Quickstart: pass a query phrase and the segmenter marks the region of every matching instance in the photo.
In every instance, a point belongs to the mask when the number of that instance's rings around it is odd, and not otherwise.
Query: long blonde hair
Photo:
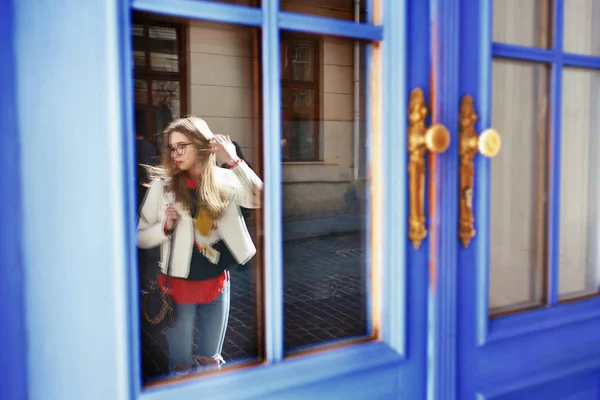
[[[209,151],[210,139],[214,136],[207,124],[203,119],[193,116],[187,116],[172,121],[163,132],[163,146],[160,166],[149,169],[153,178],[167,178],[167,191],[173,193],[176,201],[182,203],[187,210],[191,210],[193,201],[206,208],[214,219],[218,219],[226,209],[230,193],[226,185],[219,185],[216,176],[216,156]],[[171,156],[171,150],[169,142],[170,136],[173,132],[178,132],[184,135],[196,148],[198,157],[196,166],[202,173],[201,178],[196,187],[196,199],[191,198],[186,182],[186,173],[178,168]]]

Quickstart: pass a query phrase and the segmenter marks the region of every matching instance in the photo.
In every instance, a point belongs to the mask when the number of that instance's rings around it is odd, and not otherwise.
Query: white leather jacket
[[[138,247],[145,249],[161,246],[161,271],[166,274],[171,238],[174,237],[170,276],[182,278],[188,278],[194,240],[194,229],[193,220],[189,212],[184,209],[181,204],[174,202],[173,194],[165,191],[165,180],[156,180],[150,187],[140,211],[138,226]],[[260,179],[248,166],[245,162],[241,162],[231,169],[216,168],[216,177],[219,183],[228,185],[232,188],[230,201],[223,215],[216,221],[218,233],[231,252],[233,256],[239,264],[245,264],[256,254],[256,250],[240,211],[240,206],[246,208],[259,208],[263,183]],[[165,211],[170,203],[179,211],[180,218],[173,231],[170,235],[166,235],[164,231]]]

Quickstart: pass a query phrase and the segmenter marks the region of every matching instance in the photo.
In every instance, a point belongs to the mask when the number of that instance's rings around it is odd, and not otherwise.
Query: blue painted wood
[[[0,358],[0,397],[7,400],[27,399],[27,377],[28,373],[25,317],[24,272],[25,268],[22,243],[23,227],[22,220],[23,214],[21,176],[21,147],[19,138],[20,132],[18,124],[16,102],[17,89],[16,84],[13,8],[13,0],[1,1],[3,12],[0,25],[0,52],[3,56],[3,61],[0,65],[0,143],[0,192],[2,196],[2,216],[0,220],[0,293],[0,320],[4,322],[0,341],[3,345],[3,354]]]
[[[473,201],[476,235],[466,249],[455,239],[458,249],[457,297],[458,315],[457,338],[457,398],[462,399],[475,398],[477,392],[474,388],[478,383],[473,376],[478,372],[473,370],[476,362],[476,350],[479,336],[488,329],[488,313],[489,217],[489,161],[480,156],[476,156],[474,161],[476,166],[474,185]],[[472,96],[479,119],[475,128],[479,131],[488,127],[491,120],[491,82],[492,30],[491,1],[477,1],[461,0],[460,49],[459,96],[454,100],[458,105],[464,95]],[[451,199],[452,205],[458,209],[458,196],[455,200]],[[503,49],[494,47],[494,56]],[[517,46],[510,46],[512,51]]]
[[[282,11],[279,15],[280,29],[301,32],[305,32],[344,37],[376,41],[382,40],[383,35],[381,26],[354,22],[315,16]]]
[[[577,400],[597,400],[600,396],[600,363],[597,358],[596,360],[585,360],[573,365],[566,365],[558,370],[542,371],[534,374],[534,376],[524,381],[498,383],[495,387],[485,388],[480,392],[481,397],[485,399],[505,400],[512,399],[518,400],[535,398],[551,400],[562,400],[566,399]]]
[[[371,245],[365,246],[365,261],[366,277],[365,281],[366,307],[366,315],[367,335],[373,335],[373,297],[374,293],[373,289],[374,281],[371,270],[373,266],[371,262],[372,252]],[[370,76],[373,72],[371,56],[371,52],[373,48],[371,44],[366,44],[364,50],[366,55],[365,60],[365,66],[366,76]],[[371,143],[373,137],[372,132],[372,124],[373,120],[370,112],[366,112],[365,119],[366,130],[365,135],[366,143]],[[365,177],[371,177],[371,169],[373,157],[371,146],[367,146],[365,153],[365,167],[366,165]],[[365,6],[365,21],[372,23],[373,19],[372,4],[372,0],[367,0]],[[372,221],[371,213],[367,212],[365,216],[366,233],[366,237],[371,237],[372,231],[371,227]],[[372,204],[372,200],[370,190],[365,190],[365,210],[371,210]],[[365,105],[371,104],[372,98],[372,91],[369,85],[365,85]]]
[[[310,387],[298,387],[292,392],[288,391],[275,393],[271,395],[263,397],[259,400],[296,400],[319,399],[352,399],[379,400],[402,399],[414,399],[414,394],[410,389],[410,385],[403,385],[400,381],[399,372],[398,368],[381,368],[383,369],[373,370],[343,379],[332,380],[316,382]],[[331,390],[334,388],[344,388],[342,389]]]
[[[365,245],[365,274],[366,316],[367,336],[373,335],[373,295],[375,294],[373,290],[374,281],[372,271],[373,266],[371,262],[372,258],[372,250],[370,245]],[[366,143],[371,143],[373,137],[372,132],[372,114],[367,112],[365,116],[365,121],[366,131],[365,135]],[[372,156],[372,147],[368,146],[365,151],[365,164],[367,168],[365,175],[367,177],[371,176]],[[370,211],[365,214],[365,227],[366,237],[371,237],[372,233],[372,217]],[[366,76],[370,76],[373,72],[372,67],[371,56],[365,57],[365,66]],[[366,189],[365,198],[365,210],[371,210],[372,204],[372,199],[370,191]],[[365,85],[366,89],[365,98],[365,104],[371,104],[372,98],[372,94],[369,85]],[[372,50],[372,45],[367,44],[364,51],[370,55]],[[367,17],[367,21],[371,20],[370,8],[368,8]]]
[[[562,56],[564,29],[564,0],[556,0],[554,4],[554,17],[553,50],[556,54],[551,77],[551,103],[550,156],[549,169],[548,208],[549,212],[548,219],[548,285],[547,289],[548,303],[551,307],[558,304],[559,294],[560,234],[560,194],[561,172],[561,158],[562,102],[562,81],[563,73]]]
[[[450,147],[443,153],[436,156],[436,167],[432,177],[436,188],[434,203],[429,207],[434,211],[436,218],[429,223],[437,233],[431,240],[435,240],[433,257],[436,279],[430,297],[430,310],[432,314],[430,321],[430,358],[432,365],[430,369],[432,385],[428,394],[429,398],[442,399],[456,399],[456,331],[457,327],[456,296],[457,263],[458,189],[458,114],[459,36],[459,17],[461,10],[459,0],[437,1],[431,1],[435,32],[434,38],[438,48],[434,50],[434,63],[435,67],[434,84],[435,101],[433,105],[435,109],[436,117],[433,122],[440,123],[447,127],[451,135]]]
[[[283,359],[283,270],[282,247],[282,208],[281,201],[282,197],[281,146],[280,142],[281,122],[280,53],[278,20],[279,0],[264,0],[262,4],[263,8],[262,42],[263,104],[263,145],[265,157],[264,164],[264,204],[265,216],[264,220],[265,242],[264,286],[265,312],[265,343],[266,362],[275,364]]]
[[[285,389],[321,379],[337,377],[343,378],[347,374],[354,372],[353,382],[361,382],[360,375],[363,370],[391,365],[399,362],[397,339],[405,336],[404,318],[399,318],[397,297],[401,298],[406,294],[397,290],[397,283],[405,277],[395,273],[396,265],[405,266],[401,247],[391,245],[389,249],[391,254],[388,279],[389,287],[386,291],[383,312],[385,316],[384,340],[392,346],[394,350],[380,343],[371,343],[316,355],[309,358],[289,360],[278,365],[241,371],[195,382],[184,383],[176,390],[152,390],[142,396],[150,398],[168,398],[175,394],[180,398],[194,398],[200,393],[223,393],[224,388],[228,388],[228,396],[242,398],[263,395],[279,390],[278,395],[293,396],[294,392]],[[263,76],[269,77],[264,86],[265,120],[265,153],[271,156],[266,162],[266,171],[271,176],[266,176],[265,203],[267,215],[272,217],[271,222],[267,221],[267,235],[275,239],[266,252],[272,256],[271,262],[267,261],[267,320],[271,315],[267,331],[267,357],[270,362],[281,361],[280,341],[281,337],[281,289],[280,285],[281,249],[277,238],[281,237],[280,226],[280,178],[279,114],[278,55],[277,22],[274,18],[277,11],[277,2],[265,2],[263,6],[264,27],[263,52],[267,61],[263,65]],[[421,387],[424,379],[424,350],[424,332],[425,324],[413,325],[410,333],[415,337],[412,354],[415,360],[403,365],[407,380],[416,384],[402,385],[402,393],[414,393],[416,398],[422,397],[413,391],[414,387]],[[404,64],[404,53],[396,46],[390,46],[386,54],[386,70],[390,71],[391,80],[387,84],[384,96],[392,109],[397,109],[398,105],[394,102],[404,90],[401,86],[404,76],[403,69],[396,66]],[[387,37],[391,43],[404,44],[403,24],[397,23]],[[362,34],[362,27],[355,24],[347,27],[342,24],[345,36],[373,38]],[[311,26],[315,19],[309,16],[299,16],[294,23],[301,27]],[[411,301],[411,315],[424,321],[424,311],[418,309],[418,302]],[[391,3],[393,14],[387,14],[388,18],[403,11],[402,3]],[[400,126],[404,136],[390,136],[390,140],[405,141],[405,118]],[[396,192],[391,191],[400,202],[405,198],[401,185]],[[342,386],[337,392],[351,398],[357,396]],[[323,20],[318,22],[332,22],[332,28],[327,28],[325,33],[337,33],[335,21]],[[398,168],[390,173],[389,182],[397,181]],[[388,383],[388,389],[397,390],[396,380]],[[385,226],[390,233],[395,231],[392,223]],[[422,280],[416,287],[425,288]],[[232,391],[233,387],[240,388],[239,393]],[[308,392],[316,390],[307,385]],[[282,15],[281,25],[286,19]],[[412,366],[420,364],[418,369]],[[392,161],[399,161],[391,156]],[[421,299],[425,298],[422,290]],[[268,187],[270,181],[273,188]]]
[[[20,177],[29,184],[23,188],[23,256],[29,352],[15,346],[15,353],[34,368],[28,387],[30,398],[91,399],[190,399],[205,395],[233,398],[249,398],[277,393],[277,398],[295,398],[300,393],[318,397],[326,387],[332,395],[347,398],[365,397],[356,389],[377,384],[372,397],[424,398],[426,359],[426,269],[406,263],[405,238],[393,223],[406,227],[406,154],[397,155],[406,144],[407,42],[405,2],[385,2],[385,29],[370,30],[384,37],[384,105],[384,158],[385,169],[386,207],[391,211],[383,229],[389,243],[385,250],[382,342],[372,342],[282,361],[281,199],[278,1],[264,1],[262,11],[208,2],[133,0],[134,9],[193,18],[242,23],[241,16],[248,16],[247,25],[263,27],[264,77],[265,187],[267,254],[265,306],[268,364],[145,391],[139,389],[139,346],[134,241],[135,232],[133,150],[131,99],[131,54],[129,10],[126,2],[91,0],[83,4],[62,1],[44,5],[31,0],[23,0],[15,4],[15,58],[18,71],[15,82],[18,111],[19,141],[23,144]],[[363,37],[365,25],[351,24],[347,37]],[[17,331],[23,327],[16,316],[9,320]],[[298,26],[310,25],[314,19],[307,15],[305,23],[297,19]],[[40,60],[44,60],[44,73],[39,73]]]
[[[484,399],[529,399],[534,398],[555,400],[574,399],[572,400],[598,399],[600,392],[600,381],[598,377],[600,373],[600,364],[597,357],[595,360],[589,359],[577,360],[577,362],[551,369],[536,371],[524,378],[516,377],[504,382],[499,381],[488,387],[481,389],[480,393]]]
[[[534,333],[559,327],[578,323],[587,322],[591,320],[600,318],[600,298],[592,298],[573,303],[564,304],[548,309],[544,308],[531,311],[494,319],[489,322],[489,331],[486,331],[483,336],[479,338],[479,344],[482,345],[491,342],[500,341]]]
[[[568,366],[574,366],[586,360],[600,359],[600,340],[597,333],[600,328],[600,319],[594,319],[583,323],[561,326],[530,334],[522,335],[501,341],[492,342],[480,347],[471,346],[468,350],[472,352],[472,366],[477,366],[460,379],[470,380],[469,384],[475,389],[496,384],[498,382],[504,382],[515,381],[524,382],[533,377],[536,372],[543,371],[551,372],[558,371]]]
[[[556,54],[553,50],[549,49],[534,48],[504,43],[499,43],[495,42],[492,46],[492,51],[493,57],[515,59],[534,62],[550,63],[556,61]]]
[[[491,56],[529,61],[553,63],[551,97],[552,111],[549,225],[549,267],[550,275],[548,287],[550,307],[489,320],[488,313],[489,247],[490,181],[490,172],[493,162],[480,156],[475,157],[475,177],[474,204],[476,236],[466,250],[459,244],[458,297],[459,322],[457,332],[458,357],[457,368],[458,398],[485,398],[504,399],[537,398],[551,399],[566,398],[591,398],[600,391],[600,382],[597,378],[600,367],[600,339],[597,334],[600,329],[599,298],[567,304],[557,304],[558,282],[560,148],[562,66],[566,58],[579,66],[594,66],[597,61],[591,57],[562,54],[564,0],[554,2],[554,46],[550,51],[496,43],[492,44],[492,2],[462,0],[460,38],[460,96],[472,95],[479,120],[475,127],[479,132],[491,126]]]
[[[367,244],[365,247],[365,272],[366,277],[365,281],[366,323],[367,328],[366,333],[367,337],[373,335],[373,297],[374,293],[373,289],[374,281],[371,270],[373,266],[371,262],[372,252],[371,246]],[[371,52],[373,48],[371,44],[364,44],[364,50],[366,55],[364,58],[364,67],[366,72],[365,76],[371,76],[372,72]],[[371,143],[373,137],[372,132],[372,116],[370,112],[365,112],[365,125],[366,129],[365,136],[366,143]],[[372,146],[367,146],[365,150],[365,177],[370,177],[371,173],[370,169],[372,165]],[[372,6],[372,0],[367,0],[365,6],[365,21],[371,23],[373,19]],[[366,237],[371,237],[372,233],[371,225],[372,221],[371,212],[365,213],[365,229]],[[371,210],[372,204],[371,192],[367,189],[364,194],[365,198],[365,210]],[[368,83],[365,87],[365,105],[371,104],[372,98],[372,91]]]
[[[383,334],[385,343],[368,343],[297,359],[291,359],[277,364],[234,372],[197,381],[192,381],[170,388],[151,390],[143,394],[144,398],[154,399],[171,398],[175,395],[180,399],[195,398],[200,394],[222,394],[226,392],[228,397],[239,398],[266,396],[276,391],[276,398],[294,398],[297,392],[289,389],[305,385],[302,390],[315,396],[321,394],[319,388],[309,384],[321,379],[330,390],[330,394],[350,398],[362,397],[363,393],[357,393],[347,385],[338,385],[328,379],[338,379],[339,383],[351,379],[354,385],[368,386],[368,371],[378,368],[397,368],[400,362],[399,374],[379,385],[383,392],[405,394],[407,398],[422,398],[425,364],[425,324],[411,325],[409,333],[412,338],[408,353],[411,360],[403,362],[399,354],[398,339],[406,336],[406,328],[397,299],[402,299],[407,294],[397,288],[406,286],[403,275],[394,271],[405,266],[401,246],[389,245],[383,258],[391,261],[383,267],[388,289],[384,289],[383,314],[385,319]],[[386,47],[384,75],[389,76],[384,92],[384,102],[396,111],[400,105],[404,72],[398,65],[405,65],[405,56],[402,50],[405,32],[401,20],[392,23],[392,15],[401,15],[404,7],[402,3],[390,3],[386,19],[391,25],[385,40],[400,45]],[[265,86],[265,103],[270,105],[265,114],[265,132],[269,133],[264,153],[272,156],[267,161],[274,172],[279,169],[278,136],[279,112],[278,95],[273,93],[277,88],[278,72],[275,51],[279,47],[272,37],[263,42],[263,51],[268,53],[266,64],[274,64],[264,69],[264,75],[273,74]],[[423,280],[417,280],[420,275],[416,274],[414,283],[416,288],[422,288],[420,301],[412,301],[417,295],[409,292],[410,316],[424,322],[425,285]],[[275,36],[275,22],[270,20],[275,4],[266,3],[263,13],[266,25],[271,24],[269,29],[264,27],[265,37]],[[273,278],[274,267],[270,265],[266,275],[272,280],[267,283],[267,297],[271,290],[273,300],[280,295],[278,279]],[[281,193],[272,188],[273,198],[266,192],[267,203],[271,198],[272,208],[267,213],[276,221],[274,214],[281,215],[278,203]],[[404,119],[398,129],[398,137],[384,133],[384,144],[395,139],[401,144],[406,141],[406,124]],[[273,255],[273,261],[281,263],[277,240],[280,235],[276,226],[270,226],[272,236],[275,240],[269,253]],[[402,201],[404,197],[403,186],[385,185],[391,197]],[[390,182],[404,179],[402,168],[390,169],[385,179]],[[278,305],[267,300],[267,315],[275,315],[274,320],[280,315],[278,311],[269,311],[270,303],[275,309]],[[387,133],[393,128],[387,128],[388,118],[397,118],[391,113],[384,113]],[[270,326],[271,338],[277,337],[279,327]],[[383,229],[393,235],[393,226],[388,222]],[[377,160],[387,165],[397,159]],[[273,186],[281,177],[272,175]],[[400,385],[399,375],[405,377]],[[306,16],[306,20],[310,21],[312,17]],[[272,357],[271,361],[279,359]]]
[[[263,20],[261,9],[253,7],[220,3],[209,0],[131,0],[131,6],[134,10],[178,17],[209,20],[224,23],[238,24],[248,26],[261,26]]]
[[[123,135],[120,69],[121,65],[118,29],[120,11],[117,3],[95,0],[85,2],[20,0],[14,3],[14,28],[18,122],[22,156],[20,178],[25,183],[22,192],[22,218],[17,229],[22,228],[26,305],[27,353],[22,355],[30,367],[28,393],[29,399],[131,399],[130,358],[131,317],[128,313],[130,293],[127,280],[129,264],[128,235],[129,225],[126,203],[124,162],[125,142],[134,140]]]
[[[458,300],[459,318],[458,337],[463,338],[465,334],[472,335],[479,342],[488,332],[489,284],[489,248],[490,178],[490,160],[478,155],[474,160],[476,169],[474,181],[473,205],[476,235],[467,248],[457,242],[460,268],[458,274]],[[476,128],[479,133],[489,126],[491,122],[491,86],[492,78],[491,61],[494,54],[492,44],[492,2],[481,1],[476,8],[465,2],[461,2],[461,21],[460,39],[462,44],[476,32],[480,40],[469,46],[461,45],[460,57],[459,94],[458,103],[465,95],[469,95],[474,99],[475,110],[479,117]],[[468,309],[469,315],[465,315],[463,309],[463,300],[468,303],[474,298],[479,299]],[[464,291],[470,291],[467,295]],[[461,392],[459,387],[459,399]],[[459,349],[461,344],[459,339]]]
[[[126,231],[124,257],[129,267],[126,272],[129,307],[124,310],[128,313],[129,326],[127,339],[129,343],[129,372],[127,376],[131,393],[131,398],[137,399],[141,390],[142,371],[141,364],[140,322],[139,313],[140,307],[139,272],[137,256],[137,219],[138,215],[135,186],[129,182],[138,182],[135,165],[134,118],[133,114],[134,94],[133,81],[134,69],[132,57],[126,56],[133,53],[131,31],[131,9],[129,0],[117,0],[117,21],[116,25],[117,43],[119,59],[118,74],[121,105],[121,117],[120,122],[121,132],[125,132],[123,140],[122,167],[125,178],[122,190],[124,198],[126,215],[129,216],[125,220]]]
[[[182,383],[172,387],[164,387],[146,390],[140,399],[149,400],[169,400],[175,398],[183,400],[192,400],[202,396],[224,396],[228,399],[256,399],[276,393],[282,397],[289,396],[293,397],[297,388],[306,387],[302,390],[313,391],[313,398],[318,398],[319,393],[313,386],[316,382],[350,381],[365,382],[361,377],[373,371],[397,368],[405,363],[399,355],[383,342],[371,342],[366,344],[338,349],[307,356],[288,359],[276,365],[266,365],[240,370]],[[329,393],[344,398],[360,398],[360,393],[347,392],[343,386],[330,385]],[[406,390],[411,390],[415,385],[411,382]],[[387,385],[395,385],[394,381]]]
[[[400,354],[406,358],[408,325],[406,317],[407,303],[406,293],[408,289],[406,259],[406,247],[395,244],[405,242],[407,228],[406,199],[405,190],[406,180],[405,169],[408,161],[406,152],[397,150],[406,148],[407,136],[407,109],[406,94],[408,90],[406,83],[406,70],[401,67],[406,55],[405,25],[406,17],[406,7],[398,2],[385,2],[383,10],[383,26],[390,26],[384,32],[384,41],[382,45],[383,59],[382,77],[383,91],[382,112],[384,131],[382,159],[372,161],[381,163],[383,167],[385,193],[383,207],[383,265],[395,267],[383,269],[383,304],[394,304],[394,307],[384,307],[382,318],[382,338]],[[391,24],[391,15],[398,24]]]
[[[581,55],[577,54],[565,53],[562,56],[562,60],[563,66],[575,67],[595,69],[600,69],[600,57],[596,56]]]
[[[409,357],[419,360],[419,369],[425,378],[419,392],[404,398],[426,399],[430,379],[433,375],[427,370],[429,365],[427,350],[428,332],[419,333],[419,327],[428,325],[429,264],[429,237],[425,238],[421,245],[419,250],[415,250],[407,235],[408,229],[407,221],[409,210],[409,202],[403,201],[403,220],[401,225],[402,229],[398,229],[399,240],[403,242],[406,249],[406,273],[407,291],[405,308],[408,312],[408,318],[406,323],[410,331],[417,329],[417,335],[412,335],[407,338],[407,345],[409,349]],[[411,91],[415,88],[421,88],[425,94],[426,102],[430,101],[431,47],[431,28],[428,22],[430,17],[429,1],[409,1],[407,10],[406,37],[409,38],[406,45],[408,63],[406,74],[406,88],[404,92],[402,111],[407,109]],[[408,138],[404,135],[403,142],[398,145],[405,160],[404,164],[408,162],[406,153]],[[428,197],[430,191],[426,190],[426,223],[429,228],[432,223],[427,211],[429,206]],[[408,126],[408,116],[406,112],[402,112],[400,123],[404,126]],[[402,187],[405,193],[409,193],[408,179],[406,177]],[[430,176],[426,168],[426,182],[429,182]],[[405,166],[402,171],[407,177],[407,170]],[[415,353],[414,345],[417,345]]]

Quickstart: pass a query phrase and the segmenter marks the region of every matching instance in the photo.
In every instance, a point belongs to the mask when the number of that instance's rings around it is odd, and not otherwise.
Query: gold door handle
[[[410,195],[409,230],[408,235],[415,249],[419,249],[421,242],[427,235],[427,230],[425,226],[424,200],[425,186],[425,153],[427,149],[433,153],[440,153],[445,151],[450,143],[450,136],[448,131],[444,126],[436,124],[426,129],[425,121],[428,113],[423,92],[419,87],[411,91],[408,114],[409,123],[408,140],[409,164],[409,185]]]
[[[460,181],[460,191],[459,195],[460,201],[459,230],[458,235],[464,247],[468,247],[469,243],[476,233],[474,226],[473,204],[472,200],[473,196],[474,168],[473,159],[478,152],[487,157],[491,158],[496,156],[499,152],[501,148],[501,138],[498,132],[492,129],[487,129],[478,136],[475,130],[475,124],[478,118],[474,108],[473,101],[470,96],[466,95],[461,102],[459,117],[459,151],[460,163],[459,167]]]

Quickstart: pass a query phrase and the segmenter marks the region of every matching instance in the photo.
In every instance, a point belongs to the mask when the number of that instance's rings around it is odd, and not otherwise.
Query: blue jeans
[[[174,304],[174,325],[164,330],[169,349],[171,367],[192,367],[197,356],[220,360],[228,321],[230,305],[230,285],[228,281],[222,292],[213,302],[206,304]]]

